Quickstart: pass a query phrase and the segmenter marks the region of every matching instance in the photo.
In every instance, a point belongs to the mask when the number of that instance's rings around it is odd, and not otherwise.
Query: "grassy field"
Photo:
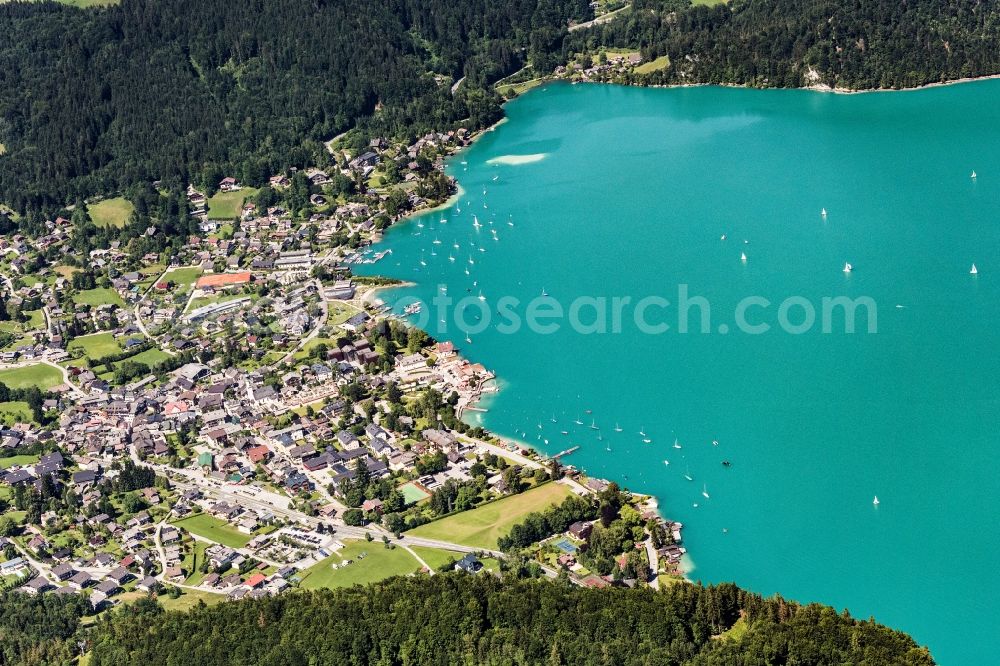
[[[522,94],[535,87],[542,84],[545,80],[541,78],[538,78],[514,84],[503,84],[496,87],[498,93],[506,96],[512,92],[517,95]]]
[[[728,2],[728,0],[692,0],[692,5],[714,6],[718,4],[724,4]]]
[[[95,225],[101,227],[113,226],[114,227],[123,227],[127,222],[134,209],[133,204],[127,200],[121,197],[110,199],[87,205],[87,209],[90,216]]]
[[[331,302],[328,306],[328,324],[332,326],[338,326],[359,312],[359,309],[349,304],[345,303]]]
[[[302,348],[295,352],[293,358],[297,361],[301,361],[309,357],[312,350],[321,344],[325,344],[328,348],[332,348],[336,347],[336,340],[331,338],[317,337],[308,341]]]
[[[0,469],[7,469],[16,465],[28,465],[37,463],[39,459],[39,455],[14,455],[16,456],[4,457],[0,457]],[[0,403],[1,404],[10,404],[8,403]]]
[[[231,220],[239,217],[244,201],[249,198],[253,198],[256,194],[257,190],[253,188],[244,188],[240,190],[231,192],[219,192],[211,197],[208,201],[208,218],[215,220]]]
[[[11,425],[21,422],[28,423],[33,421],[32,412],[27,402],[19,401],[10,401],[6,402],[0,402],[0,423]],[[0,467],[3,466],[3,459],[0,459]]]
[[[159,349],[153,348],[132,356],[128,360],[146,364],[151,368],[170,357],[168,354]]]
[[[164,279],[169,282],[172,282],[179,287],[183,287],[183,290],[187,290],[204,273],[200,267],[189,266],[175,269],[167,273]]]
[[[669,64],[669,57],[665,55],[640,65],[635,68],[635,72],[639,74],[646,74],[666,68]]]
[[[446,564],[453,560],[458,560],[465,556],[463,553],[441,549],[419,546],[411,546],[411,549],[435,571],[443,571]]]
[[[204,560],[205,556],[205,551],[208,546],[205,542],[199,541],[195,541],[193,545],[192,551],[182,564],[182,567],[190,574],[185,581],[186,585],[196,586],[200,584],[205,575],[198,570]]]
[[[322,560],[304,571],[301,587],[305,589],[335,588],[375,582],[396,575],[404,575],[416,572],[422,567],[412,555],[402,548],[386,549],[380,541],[345,541],[345,546],[340,552]],[[354,561],[350,564],[335,570],[332,565],[349,559]]]
[[[67,347],[67,351],[71,353],[78,349],[82,351],[84,356],[91,359],[98,359],[113,354],[121,353],[122,349],[119,345],[114,335],[108,332],[103,332],[74,338]]]
[[[440,540],[480,548],[497,549],[497,538],[508,533],[513,525],[520,521],[526,514],[543,510],[553,504],[557,504],[572,493],[564,484],[548,483],[518,495],[510,496],[469,511],[462,512],[421,526],[409,532],[412,536]]]
[[[57,369],[45,364],[39,363],[0,371],[0,381],[11,388],[27,388],[35,386],[43,390],[57,386],[63,383],[62,373]]]
[[[115,305],[119,307],[124,307],[124,303],[116,290],[109,288],[97,288],[78,292],[73,298],[75,303],[95,306],[109,304]]]
[[[206,514],[198,514],[173,522],[177,527],[185,529],[192,533],[207,539],[230,547],[239,548],[245,547],[252,537],[239,531],[234,527],[223,521]]]

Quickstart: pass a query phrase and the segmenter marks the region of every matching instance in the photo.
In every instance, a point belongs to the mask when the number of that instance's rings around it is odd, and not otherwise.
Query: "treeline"
[[[992,2],[959,2],[944,0],[859,0],[853,3],[836,0],[733,0],[727,4],[688,7],[688,0],[633,0],[634,10],[599,28],[573,33],[566,39],[564,53],[594,51],[601,46],[639,48],[646,59],[668,54],[671,63],[667,68],[633,80],[654,83],[731,83],[764,87],[798,87],[821,83],[850,89],[901,88],[1000,72],[1000,5]]]
[[[21,593],[7,592],[0,595],[0,664],[34,666],[52,665],[69,663],[77,652],[73,640],[79,629],[81,618],[90,611],[90,604],[83,595],[51,595],[31,596]]]
[[[24,388],[12,388],[0,381],[0,402],[14,401],[15,402],[22,401],[26,403],[31,411],[33,420],[42,426],[48,422],[44,408],[44,400],[51,398],[55,398],[54,394],[44,392],[35,386]]]
[[[0,200],[20,211],[53,210],[93,194],[120,192],[136,184],[162,180],[172,200],[188,182],[216,184],[220,175],[230,175],[249,185],[263,185],[269,176],[294,166],[321,165],[331,159],[322,142],[359,126],[358,146],[370,136],[415,137],[428,130],[457,126],[484,127],[501,117],[500,100],[488,84],[522,67],[528,57],[542,60],[557,52],[570,19],[585,19],[592,13],[586,0],[460,0],[391,0],[367,4],[344,0],[125,0],[101,11],[81,10],[54,3],[0,3],[0,110],[0,140],[6,151],[0,159]],[[451,85],[463,76],[465,80],[452,95]]]
[[[292,593],[271,598],[197,607],[188,613],[124,610],[112,612],[90,635],[91,666],[134,666],[243,664],[294,666],[312,664],[537,664],[698,664],[706,666],[740,664],[932,664],[930,654],[907,636],[871,621],[857,621],[826,606],[801,606],[778,598],[766,599],[728,584],[711,587],[678,584],[661,591],[622,588],[590,589],[544,580],[502,580],[492,576],[451,573],[430,577],[396,578],[367,587]],[[746,623],[746,631],[713,640],[739,621]]]

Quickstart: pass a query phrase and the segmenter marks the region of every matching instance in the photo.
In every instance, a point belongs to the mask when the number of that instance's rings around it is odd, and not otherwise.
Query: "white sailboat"
[[[845,263],[843,270],[844,273],[848,273],[852,272],[853,268],[852,264],[848,262],[849,263]]]
[[[878,506],[880,503],[879,498],[878,500],[877,494],[874,498],[873,503],[874,506]]]
[[[442,244],[441,243],[441,241],[439,238],[435,238],[433,241],[433,244],[438,245]]]
[[[664,466],[669,466],[670,464],[669,460],[665,459],[664,458],[663,463],[666,465]]]
[[[644,427],[641,427],[637,434],[639,434],[644,437],[646,436],[646,433],[644,431]]]
[[[727,235],[726,234],[722,234],[720,238],[720,240],[724,241],[727,239]]]
[[[652,439],[648,438],[644,438],[642,441],[644,442],[642,443],[648,444],[652,443]]]
[[[741,262],[745,264],[747,261],[748,260],[746,255],[745,252],[742,252],[741,255]]]
[[[703,488],[702,495],[707,499],[710,497],[707,491],[707,485],[703,484]]]
[[[677,438],[675,438],[675,440],[673,444],[673,448],[677,449],[681,449],[682,447],[679,442]]]
[[[573,422],[578,425],[583,425],[583,421],[578,418]]]
[[[597,430],[599,429],[597,425],[596,424],[596,420],[592,420],[592,424],[590,426],[591,429]]]
[[[615,432],[622,432],[622,429],[616,421],[615,427],[614,428]]]
[[[486,299],[481,290],[478,296],[478,299],[481,301],[485,301]]]
[[[689,469],[688,467],[685,473],[684,478],[689,481],[693,481],[693,477],[690,474]]]
[[[971,268],[970,270],[970,274],[974,275],[978,275],[978,270],[975,264],[973,263]]]
[[[449,261],[451,262],[455,262],[456,260],[456,259],[453,255],[449,254]]]
[[[827,211],[824,206],[821,211],[821,217],[825,219],[827,216]]]
[[[973,170],[970,175],[971,179],[975,180],[977,177],[976,171],[974,170]]]

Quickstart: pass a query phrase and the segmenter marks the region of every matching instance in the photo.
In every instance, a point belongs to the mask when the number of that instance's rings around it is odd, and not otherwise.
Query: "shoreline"
[[[806,86],[788,87],[763,87],[737,83],[712,83],[702,82],[659,84],[627,83],[618,81],[590,80],[591,79],[575,80],[550,74],[540,78],[542,82],[537,86],[506,101],[503,106],[523,95],[552,83],[615,85],[628,88],[673,89],[708,87],[729,88],[751,90],[799,90],[831,94],[852,95],[876,93],[913,92],[942,87],[1000,79],[1000,73],[935,82],[902,88],[874,88],[858,89],[839,87],[832,87],[826,84],[819,83]]]

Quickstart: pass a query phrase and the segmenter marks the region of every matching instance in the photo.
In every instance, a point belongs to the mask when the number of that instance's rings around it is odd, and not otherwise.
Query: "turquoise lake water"
[[[677,308],[651,307],[648,320],[672,324],[663,335],[639,331],[626,308],[620,333],[575,332],[566,319],[557,333],[475,327],[477,321],[439,331],[435,312],[424,325],[497,373],[504,389],[483,403],[490,411],[474,417],[489,428],[550,453],[580,445],[565,462],[658,497],[663,515],[683,522],[695,580],[733,582],[762,593],[828,604],[909,632],[944,664],[990,663],[994,660],[1000,586],[993,570],[1000,547],[996,458],[1000,407],[1000,208],[1000,80],[910,92],[836,95],[802,91],[760,91],[711,87],[661,90],[557,84],[537,89],[507,105],[508,120],[449,163],[464,192],[457,203],[393,228],[386,236],[392,255],[357,272],[383,274],[418,283],[383,295],[398,308],[413,296],[429,302],[444,284],[449,295],[497,310],[502,295],[529,301],[544,292],[566,308],[578,297],[662,296],[676,304],[680,284],[711,304],[709,331],[700,333],[700,308],[689,310],[693,331],[679,333]],[[820,330],[822,298],[869,297],[877,307],[877,332],[868,334],[866,310],[859,310],[856,333],[844,333],[843,316],[833,315],[831,334]],[[779,327],[778,305],[792,296],[814,304],[818,322],[807,332],[792,335]],[[737,330],[735,308],[743,298],[765,297],[772,306],[749,308],[747,319],[773,327],[759,336]],[[793,324],[803,320],[801,301],[788,312]]]

